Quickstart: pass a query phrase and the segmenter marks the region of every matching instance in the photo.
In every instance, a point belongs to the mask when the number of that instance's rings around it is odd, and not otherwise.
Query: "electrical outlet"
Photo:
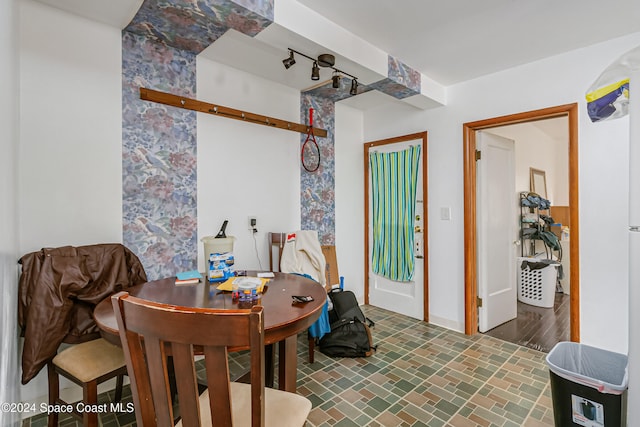
[[[257,218],[254,216],[249,216],[248,219],[248,229],[251,231],[256,232],[257,230]]]

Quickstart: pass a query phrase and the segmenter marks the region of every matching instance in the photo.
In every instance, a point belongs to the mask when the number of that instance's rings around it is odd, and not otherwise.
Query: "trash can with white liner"
[[[627,397],[628,376],[627,371],[628,359],[626,355],[572,342],[559,342],[547,355],[546,360],[549,367],[555,427],[575,426],[596,427],[626,427]]]

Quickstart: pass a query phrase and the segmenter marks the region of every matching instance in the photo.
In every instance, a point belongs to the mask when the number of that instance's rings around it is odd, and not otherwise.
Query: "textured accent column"
[[[189,97],[195,97],[196,87],[196,63],[194,54],[173,48],[144,37],[123,31],[123,241],[141,260],[150,280],[174,275],[177,271],[195,269],[197,260],[197,202],[196,169],[197,144],[195,112],[139,100],[139,87],[166,90]]]
[[[318,230],[319,241],[323,245],[335,245],[335,152],[334,148],[335,114],[335,104],[333,100],[321,97],[308,92],[301,94],[301,122],[309,123],[309,108],[314,108],[314,126],[327,130],[327,138],[316,137],[321,155],[321,161],[319,169],[314,172],[308,172],[300,164],[301,198],[301,229]],[[301,135],[301,148],[307,135]]]
[[[308,113],[310,107],[314,108],[314,125],[327,130],[328,134],[326,138],[316,138],[321,152],[321,163],[319,169],[315,172],[307,172],[301,165],[301,229],[317,230],[321,244],[326,245],[335,245],[335,151],[334,147],[335,139],[335,103],[352,96],[349,92],[351,84],[351,79],[346,77],[341,80],[340,87],[336,89],[329,83],[301,94],[301,122],[308,123]],[[358,95],[375,89],[397,99],[403,99],[420,93],[421,87],[421,74],[395,58],[388,56],[388,77],[377,82],[368,85],[358,84]],[[307,136],[302,135],[301,145]]]
[[[150,280],[174,275],[177,271],[197,269],[197,139],[196,112],[139,100],[139,87],[145,87],[191,98],[196,98],[196,55],[220,37],[231,28],[253,37],[273,22],[273,0],[244,0],[213,2],[195,2],[188,0],[146,0],[123,33],[123,241],[141,260]]]

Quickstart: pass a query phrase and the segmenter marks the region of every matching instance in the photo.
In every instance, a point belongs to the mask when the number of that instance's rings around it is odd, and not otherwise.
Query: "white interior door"
[[[414,251],[415,257],[415,271],[412,282],[396,282],[373,273],[369,262],[369,304],[422,320],[424,316],[424,279],[425,269],[424,246],[424,217],[425,213],[423,194],[423,179],[424,169],[421,155],[419,164],[416,195],[416,204],[415,208],[416,216],[415,226],[417,231],[415,235]],[[381,152],[394,152],[403,150],[411,146],[421,145],[421,153],[427,148],[420,142],[423,140],[413,140],[382,145],[369,149]],[[372,235],[372,222],[370,221],[368,229],[369,249],[368,257],[371,261],[373,244]],[[369,218],[372,218],[372,201],[371,186],[369,186]],[[371,170],[367,178],[371,182]]]
[[[478,280],[478,295],[482,301],[478,310],[479,332],[485,332],[516,317],[517,313],[517,288],[515,258],[515,244],[517,240],[518,200],[515,188],[515,145],[513,140],[482,132],[477,132],[477,148],[482,153],[477,163],[477,204],[476,208],[477,220]]]

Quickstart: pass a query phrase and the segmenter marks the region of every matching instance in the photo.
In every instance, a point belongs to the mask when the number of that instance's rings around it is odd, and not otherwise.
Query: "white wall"
[[[122,117],[121,94],[121,34],[119,29],[96,23],[29,0],[21,0],[20,5],[20,87],[19,212],[19,253],[23,254],[48,246],[76,245],[122,241],[122,183],[121,160],[122,156],[121,127]],[[20,390],[22,400],[34,400],[47,394],[46,369]]]
[[[247,226],[249,215],[256,216],[258,221],[256,240],[262,268],[268,269],[267,232],[293,231],[300,227],[300,199],[299,156],[300,136],[296,133],[204,114],[198,114],[198,238],[215,235],[224,219],[230,219],[226,234],[236,236],[234,251],[237,269],[259,269],[253,237]],[[362,300],[364,259],[361,253],[363,230],[363,157],[362,112],[338,103],[336,107],[336,138],[335,142],[336,162],[336,242],[339,271],[345,278],[346,285]],[[198,61],[198,98],[205,101],[268,116],[299,122],[300,92],[200,57]],[[202,244],[199,244],[199,266],[204,265]]]
[[[569,206],[568,190],[568,134],[565,140],[556,140],[531,123],[524,123],[514,125],[504,126],[490,129],[486,131],[516,141],[515,147],[516,165],[516,192],[530,191],[530,167],[545,171],[547,190],[547,197],[551,202],[552,206]],[[569,121],[564,118],[560,120]]]
[[[18,341],[16,337],[17,319],[17,289],[15,285],[17,281],[18,268],[16,261],[19,255],[18,247],[17,180],[17,154],[19,143],[18,114],[19,96],[18,87],[19,79],[18,56],[18,0],[0,2],[0,91],[3,95],[0,99],[0,149],[2,153],[0,157],[0,237],[0,283],[3,301],[7,301],[0,315],[0,343],[2,350],[0,357],[0,402],[18,402],[17,372],[18,350]],[[16,415],[6,411],[0,411],[0,426],[14,425]]]
[[[363,253],[364,235],[364,167],[363,158],[364,154],[363,123],[363,112],[337,102],[335,110],[335,187],[336,248],[339,274],[345,278],[345,288],[354,292],[360,302],[364,302],[364,257]]]
[[[122,241],[122,183],[121,160],[122,156],[121,129],[122,116],[121,95],[121,30],[74,16],[29,0],[21,1],[20,92],[21,101],[20,192],[21,241],[20,252],[25,253],[47,246],[75,245]]]
[[[448,320],[462,331],[464,324],[464,269],[462,123],[574,102],[579,102],[579,127],[581,296],[581,342],[616,351],[626,352],[628,339],[628,272],[626,226],[627,222],[628,166],[628,118],[592,125],[586,114],[584,93],[601,71],[620,55],[640,44],[640,32],[636,34],[525,65],[456,85],[448,88],[448,106],[423,112],[405,108],[372,110],[365,114],[365,140],[385,138],[425,129],[429,131],[429,184],[430,312],[432,316]],[[440,221],[437,214],[440,206],[452,206],[452,221]]]
[[[269,269],[267,233],[293,231],[300,228],[300,193],[299,158],[300,134],[280,129],[199,113],[198,122],[198,239],[216,234],[225,218],[229,220],[226,234],[236,236],[234,251],[236,269]],[[197,60],[197,93],[200,100],[245,111],[299,123],[300,92],[200,57]],[[256,216],[258,233],[254,235],[248,229],[248,216]],[[203,245],[199,243],[199,257],[198,266],[204,266]],[[256,257],[256,245],[260,260]]]

